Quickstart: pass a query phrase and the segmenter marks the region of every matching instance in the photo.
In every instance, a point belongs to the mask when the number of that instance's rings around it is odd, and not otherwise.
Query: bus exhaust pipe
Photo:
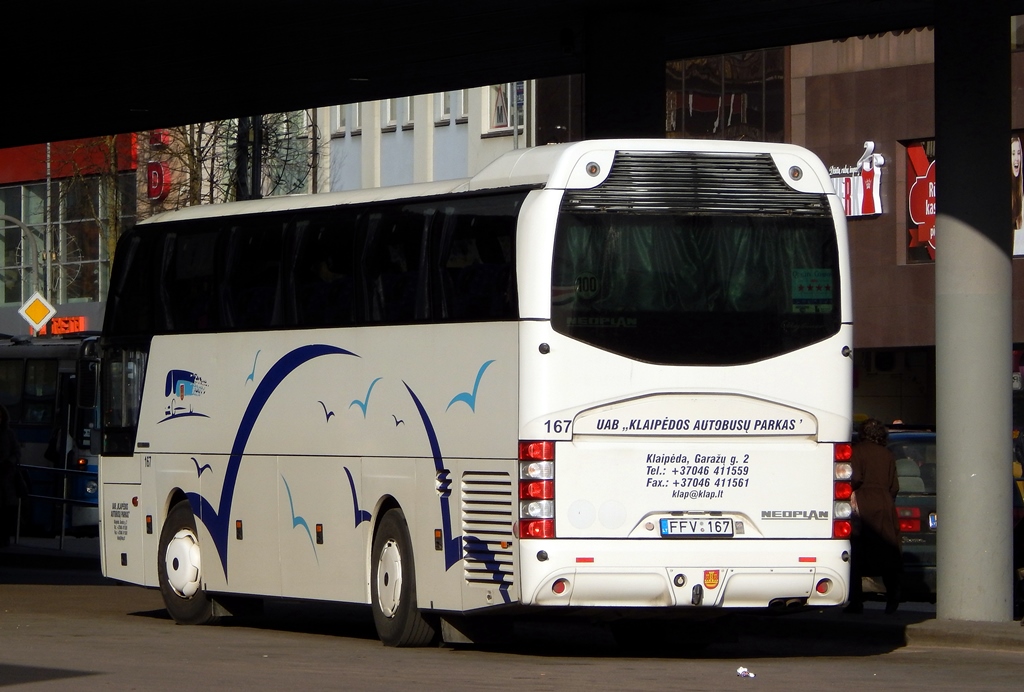
[[[780,598],[774,599],[769,602],[769,608],[775,610],[788,610],[802,607],[806,605],[806,598],[798,597],[792,597],[790,598]]]

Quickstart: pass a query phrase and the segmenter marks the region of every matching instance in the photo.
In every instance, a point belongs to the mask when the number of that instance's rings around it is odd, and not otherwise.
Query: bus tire
[[[416,582],[411,541],[403,512],[399,509],[391,509],[383,515],[375,536],[371,556],[371,598],[374,623],[380,640],[387,646],[400,647],[424,646],[433,642],[437,635],[437,628],[419,611],[416,598]]]
[[[160,590],[167,610],[173,620],[179,624],[199,625],[214,623],[217,619],[214,613],[214,604],[202,586],[203,573],[195,519],[188,501],[180,501],[171,508],[161,530],[157,565]]]

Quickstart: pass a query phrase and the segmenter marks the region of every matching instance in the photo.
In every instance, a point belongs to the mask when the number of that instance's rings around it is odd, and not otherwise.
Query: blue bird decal
[[[494,362],[494,360],[490,360],[483,363],[478,372],[471,392],[462,392],[453,397],[447,406],[446,411],[455,403],[460,401],[466,403],[474,413],[475,411],[475,404],[479,386],[483,375],[488,366]]]
[[[303,527],[311,543],[315,557],[318,564],[318,557],[316,553],[315,543],[310,529],[306,520],[301,516],[295,514],[293,501],[289,486],[286,479],[282,475],[282,480],[285,486],[289,501],[290,509],[292,520],[292,528]]]
[[[370,384],[364,400],[361,401],[357,399],[354,400],[350,403],[349,408],[358,405],[362,411],[364,419],[366,416],[368,404],[372,390],[377,382],[381,380],[381,377],[376,377]]]
[[[261,353],[261,350],[257,350],[257,352],[254,358],[254,361],[251,373],[247,376],[246,381],[246,385],[249,382],[254,382],[255,372],[259,354]]]
[[[205,464],[200,467],[198,460],[194,457],[191,458],[195,465],[197,472],[197,477],[201,477],[201,476],[206,470],[210,470],[212,473],[212,468],[209,464]]]
[[[335,411],[328,411],[326,406],[323,401],[319,401],[323,409],[325,415],[326,421],[329,421],[331,417],[335,415]]]
[[[359,508],[354,480],[350,471],[347,467],[343,467],[347,475],[350,486],[353,502],[355,526],[356,528],[360,523],[371,520],[371,514],[367,511]]]
[[[405,421],[402,419],[398,419],[396,415],[392,414],[392,416],[395,422],[396,427],[399,425],[404,425]]]

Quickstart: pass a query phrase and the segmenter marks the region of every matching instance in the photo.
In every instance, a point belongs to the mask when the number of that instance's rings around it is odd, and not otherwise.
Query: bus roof
[[[609,139],[550,145],[520,149],[502,155],[473,177],[414,184],[317,194],[287,195],[247,201],[189,207],[155,216],[146,220],[142,224],[236,215],[243,215],[417,198],[506,187],[591,188],[601,183],[610,171],[615,152],[621,150],[722,153],[767,153],[802,159],[815,175],[805,177],[805,185],[813,180],[827,185],[824,190],[831,190],[828,174],[812,154],[805,160],[800,154],[801,148],[793,145],[753,142],[665,139]],[[598,164],[598,172],[584,173],[584,167],[577,165],[584,156]]]

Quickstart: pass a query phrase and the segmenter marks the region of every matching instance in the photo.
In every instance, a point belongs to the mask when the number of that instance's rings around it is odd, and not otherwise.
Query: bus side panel
[[[425,325],[253,334],[228,334],[154,338],[151,350],[137,442],[164,458],[173,458],[173,477],[158,478],[153,511],[157,515],[176,487],[189,494],[194,508],[205,507],[197,520],[208,590],[364,601],[368,598],[370,545],[385,500],[403,509],[412,539],[421,603],[440,609],[461,610],[465,572],[459,567],[464,547],[458,488],[461,471],[478,472],[476,465],[503,467],[505,475],[513,475],[518,423],[518,323]],[[509,594],[505,591],[474,600],[486,605]],[[322,524],[322,543],[318,543],[316,524]],[[441,530],[442,540],[435,545],[434,530]]]
[[[434,531],[439,528],[445,536],[444,522],[440,507],[432,459],[419,456],[415,458],[369,458],[363,460],[361,497],[365,496],[372,503],[370,524],[375,528],[388,508],[397,506],[403,512],[411,540],[417,587],[417,601],[420,608],[459,608],[459,584],[451,580],[453,573],[445,568],[445,550],[435,550]],[[373,529],[367,532],[367,562],[365,602],[369,602],[374,563],[377,558],[372,549]]]
[[[137,584],[145,583],[145,557],[143,546],[145,527],[144,518],[145,510],[132,500],[139,497],[141,486],[137,484],[117,483],[105,483],[100,487],[101,527],[104,543],[101,565],[103,575],[109,578]]]
[[[245,473],[240,473],[235,488],[235,495],[228,520],[228,542],[230,546],[228,561],[228,584],[232,593],[281,595],[281,573],[279,517],[279,494],[283,494],[284,476],[279,472],[276,456],[248,455],[244,458]],[[210,560],[207,550],[203,559]]]
[[[277,531],[280,537],[281,591],[291,597],[358,602],[367,602],[365,546],[370,534],[369,513],[359,507],[355,484],[360,475],[361,461],[357,458],[281,457],[279,461]]]
[[[143,490],[141,505],[153,518],[153,533],[146,536],[145,546],[146,560],[146,585],[159,586],[157,567],[160,559],[159,542],[167,512],[171,509],[172,499],[176,494],[186,493],[199,495],[210,490],[212,476],[223,477],[227,456],[166,454],[155,452],[141,455],[142,460]],[[223,590],[225,583],[214,542],[197,513],[196,526],[204,567],[203,572],[204,587],[211,591]],[[217,505],[215,497],[211,504]]]

